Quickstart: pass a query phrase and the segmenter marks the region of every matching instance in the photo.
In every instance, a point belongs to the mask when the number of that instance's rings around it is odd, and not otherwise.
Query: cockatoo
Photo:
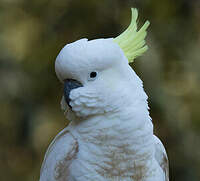
[[[145,45],[146,30],[149,25],[147,20],[140,30],[137,30],[137,22],[138,13],[137,9],[132,8],[132,18],[131,23],[125,32],[115,38],[89,40],[82,39],[66,45],[57,56],[55,64],[55,70],[58,78],[64,85],[64,92],[61,105],[67,119],[70,120],[70,124],[56,136],[50,145],[45,155],[41,170],[40,181],[168,181],[168,158],[164,147],[160,140],[153,134],[153,126],[148,109],[147,96],[143,88],[143,84],[141,80],[129,65],[138,56],[144,53],[147,49],[147,45]]]

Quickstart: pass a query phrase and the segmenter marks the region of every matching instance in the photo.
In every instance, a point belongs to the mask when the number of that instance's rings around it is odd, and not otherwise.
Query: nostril
[[[68,79],[64,80],[64,97],[66,102],[70,108],[72,108],[69,103],[71,101],[69,97],[71,90],[81,87],[83,87],[83,85],[79,82],[77,80],[71,79]]]

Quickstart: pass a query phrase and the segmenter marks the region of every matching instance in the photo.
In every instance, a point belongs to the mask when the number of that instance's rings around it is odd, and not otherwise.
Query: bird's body
[[[168,159],[164,148],[161,142],[153,133],[153,125],[150,118],[147,100],[147,96],[143,88],[143,83],[130,66],[124,52],[128,51],[128,58],[134,58],[145,51],[144,42],[147,25],[143,26],[141,31],[136,32],[137,28],[136,23],[137,15],[137,11],[134,9],[132,14],[136,16],[131,24],[132,27],[127,31],[126,37],[130,34],[134,33],[131,52],[128,45],[129,39],[125,41],[121,42],[122,36],[117,39],[118,44],[112,39],[99,39],[88,41],[86,38],[67,45],[62,49],[56,60],[56,72],[58,77],[64,84],[64,95],[61,104],[67,118],[71,122],[68,127],[58,134],[49,147],[46,153],[41,170],[40,181],[168,181]],[[121,50],[120,46],[124,47]]]
[[[41,173],[41,181],[110,181],[167,181],[167,170],[163,170],[167,163],[167,158],[161,142],[159,143],[157,139],[153,134],[153,127],[151,122],[149,122],[145,125],[134,129],[130,126],[131,122],[129,120],[118,120],[118,123],[112,124],[108,123],[105,117],[100,117],[94,121],[89,119],[83,122],[83,124],[72,124],[59,133],[50,146],[46,154]],[[123,121],[123,128],[120,126],[122,121]],[[157,149],[158,145],[161,149]],[[99,123],[104,125],[99,125]]]

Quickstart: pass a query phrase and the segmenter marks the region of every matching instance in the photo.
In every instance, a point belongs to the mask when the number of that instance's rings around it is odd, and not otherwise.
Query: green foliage
[[[1,138],[0,147],[0,180],[11,181],[28,181],[39,180],[39,171],[45,150],[52,139],[67,123],[60,108],[60,101],[62,94],[62,86],[57,79],[54,70],[54,61],[61,48],[66,44],[81,38],[86,37],[90,39],[99,38],[116,37],[129,26],[130,14],[130,7],[135,7],[139,9],[139,21],[142,25],[147,18],[151,23],[148,31],[147,42],[149,49],[145,55],[136,60],[132,65],[144,82],[144,86],[149,98],[150,110],[155,127],[155,131],[161,138],[167,150],[170,162],[170,172],[171,180],[182,181],[195,181],[200,180],[200,115],[199,110],[200,92],[199,55],[200,33],[200,5],[199,1],[178,0],[174,1],[170,0],[158,1],[103,0],[99,1],[90,0],[86,1],[76,0],[1,0],[0,5],[0,53],[0,80],[1,84],[0,97],[1,114],[0,125],[0,134]]]

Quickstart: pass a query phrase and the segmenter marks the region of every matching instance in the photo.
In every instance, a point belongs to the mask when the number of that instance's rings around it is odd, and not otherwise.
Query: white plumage
[[[61,104],[67,118],[71,121],[68,127],[61,131],[52,142],[46,153],[41,170],[40,181],[168,181],[168,159],[164,148],[161,142],[153,133],[153,125],[148,111],[147,96],[144,92],[142,82],[129,65],[128,61],[120,47],[111,39],[100,39],[89,41],[85,38],[65,46],[57,57],[55,67],[58,78],[63,82],[67,79],[73,79],[79,81],[84,86],[71,90],[69,97],[71,109],[66,103],[65,98],[62,99]],[[89,77],[91,71],[97,72],[97,77],[91,80]]]

